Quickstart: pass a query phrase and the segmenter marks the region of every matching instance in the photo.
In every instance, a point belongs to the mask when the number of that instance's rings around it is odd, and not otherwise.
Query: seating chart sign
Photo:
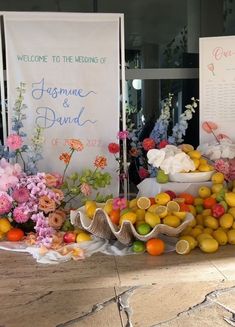
[[[224,37],[219,37],[201,38],[200,41],[200,143],[210,142],[216,139],[220,140],[230,138],[234,143],[235,139],[234,127],[235,125],[235,36],[228,36]]]
[[[39,165],[40,170],[53,172],[54,171],[63,172],[64,163],[59,160],[60,153],[66,152],[67,139],[78,139],[84,144],[84,149],[72,158],[69,173],[87,168],[94,168],[94,163],[97,155],[106,157],[108,165],[105,169],[113,175],[113,184],[110,188],[110,193],[118,193],[118,186],[117,163],[113,155],[108,153],[108,143],[117,141],[117,134],[119,130],[120,86],[120,14],[47,13],[19,13],[9,12],[3,14],[6,44],[8,108],[9,127],[11,126],[12,110],[17,96],[16,89],[22,81],[26,84],[26,92],[24,96],[24,102],[27,106],[25,113],[27,118],[24,122],[24,131],[31,137],[36,125],[43,128],[45,140],[43,154],[44,158]]]

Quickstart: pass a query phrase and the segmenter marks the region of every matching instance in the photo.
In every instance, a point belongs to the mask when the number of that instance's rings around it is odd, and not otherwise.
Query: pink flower
[[[121,210],[127,207],[127,202],[126,198],[121,198],[117,197],[119,198],[114,198],[113,201],[113,209],[116,210],[120,209]]]
[[[155,148],[155,143],[154,139],[150,138],[145,138],[142,143],[143,147],[145,151],[148,151]]]
[[[229,159],[229,180],[235,180],[235,159],[231,159],[230,161]]]
[[[107,159],[103,156],[96,156],[96,158],[94,164],[96,168],[104,169],[107,165]]]
[[[5,192],[0,192],[0,215],[4,214],[9,213],[12,207],[12,203],[13,199]]]
[[[158,148],[161,149],[167,147],[165,146],[169,144],[167,140],[163,140],[159,142],[161,143],[158,144]]]
[[[121,140],[125,140],[127,137],[128,139],[129,133],[128,131],[119,131],[117,135],[117,138]]]
[[[13,216],[14,220],[18,223],[24,223],[28,221],[29,220],[29,216],[28,213],[25,212],[24,208],[20,207],[16,207],[13,212]]]
[[[30,194],[27,188],[25,187],[21,187],[17,189],[14,189],[13,193],[12,194],[13,199],[19,203],[27,202],[29,199]]]
[[[82,193],[86,196],[89,196],[91,193],[91,189],[90,185],[86,183],[82,183],[80,189]]]
[[[148,170],[142,167],[143,168],[140,168],[138,172],[141,179],[145,179],[145,178],[149,177],[149,173]]]
[[[223,160],[224,159],[218,159],[220,160],[216,160],[214,166],[216,171],[217,170],[219,172],[223,173],[226,179],[230,178],[229,177],[229,175],[230,167],[228,162]]]
[[[23,141],[21,137],[19,135],[15,134],[10,134],[12,135],[9,135],[6,141],[6,145],[11,149],[9,150],[14,150],[14,151],[21,148],[23,143]]]

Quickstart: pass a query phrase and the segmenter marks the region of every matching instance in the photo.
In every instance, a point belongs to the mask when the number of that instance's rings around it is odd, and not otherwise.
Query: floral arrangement
[[[97,202],[106,200],[110,195],[103,197],[97,192],[100,188],[104,188],[111,183],[111,177],[109,173],[103,171],[107,164],[107,159],[103,156],[97,155],[94,160],[94,169],[86,169],[79,173],[75,172],[68,176],[66,174],[69,166],[74,155],[79,153],[85,148],[79,139],[67,139],[68,151],[61,153],[59,158],[64,164],[64,169],[62,174],[56,173],[38,172],[37,162],[43,158],[41,154],[44,140],[41,129],[37,127],[29,145],[24,144],[24,140],[26,135],[23,130],[23,120],[27,118],[24,112],[27,107],[23,102],[23,94],[25,91],[25,84],[21,83],[19,88],[17,88],[18,96],[13,109],[12,132],[6,139],[6,144],[0,147],[1,154],[0,165],[0,219],[11,223],[10,228],[14,227],[30,233],[26,236],[25,242],[47,248],[59,248],[63,242],[63,231],[74,229],[70,222],[69,217],[70,210],[74,205],[78,206],[90,197],[94,198]],[[0,238],[3,236],[0,229]],[[80,202],[73,202],[76,200]]]
[[[119,143],[110,143],[108,147],[110,153],[114,154],[116,159],[119,163],[119,170],[121,179],[129,177],[123,173],[123,167],[121,166],[123,162],[121,152],[123,147],[121,147],[123,139],[127,139],[128,149],[128,161],[131,171],[135,170],[138,174],[137,183],[150,176],[156,176],[156,166],[149,164],[147,157],[147,152],[152,149],[164,149],[168,144],[173,145],[181,144],[184,140],[184,136],[188,127],[188,122],[193,116],[198,105],[198,100],[192,97],[192,103],[185,106],[186,110],[180,115],[178,124],[177,122],[170,133],[169,131],[172,114],[172,104],[173,94],[169,94],[168,98],[164,102],[160,115],[156,122],[154,127],[149,136],[142,141],[140,141],[140,136],[143,126],[133,129],[133,126],[126,131],[122,131],[118,133]]]

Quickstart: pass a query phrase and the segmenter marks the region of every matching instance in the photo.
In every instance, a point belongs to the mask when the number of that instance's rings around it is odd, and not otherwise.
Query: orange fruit
[[[207,197],[209,198],[205,198],[203,201],[203,205],[205,209],[211,209],[216,203],[216,199],[215,199],[211,197]]]
[[[185,202],[183,203],[187,204],[191,204],[191,206],[194,202],[194,198],[191,194],[184,192],[180,194],[179,193],[179,198],[184,198],[185,200]]]
[[[109,213],[109,217],[112,222],[117,225],[119,224],[120,216],[120,210],[114,210],[114,209]]]
[[[180,211],[186,212],[190,212],[190,208],[187,204],[183,203],[178,204],[180,205]]]
[[[147,209],[151,206],[151,202],[149,198],[147,197],[141,197],[137,199],[137,207],[141,209]]]
[[[149,254],[155,256],[161,255],[164,251],[165,248],[165,244],[161,239],[153,238],[146,242],[146,249]]]
[[[24,237],[24,233],[21,229],[17,228],[13,228],[7,232],[7,240],[10,241],[14,242],[19,241]]]

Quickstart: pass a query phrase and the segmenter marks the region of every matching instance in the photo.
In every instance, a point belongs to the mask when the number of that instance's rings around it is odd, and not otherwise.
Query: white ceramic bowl
[[[204,182],[209,181],[214,173],[214,171],[211,171],[207,172],[197,172],[181,173],[169,174],[169,181],[172,182],[176,182],[191,183]]]

